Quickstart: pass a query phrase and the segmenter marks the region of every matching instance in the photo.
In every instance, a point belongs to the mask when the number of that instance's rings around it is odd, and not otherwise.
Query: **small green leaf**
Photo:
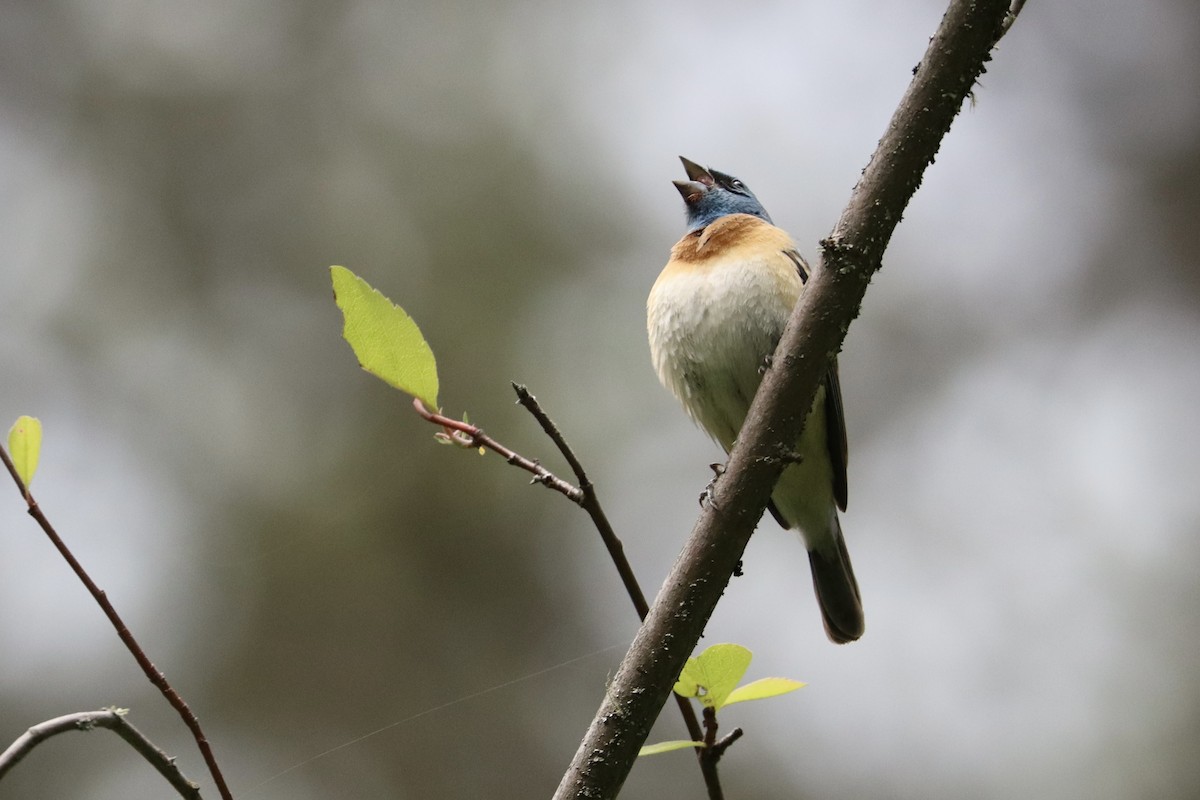
[[[689,748],[696,747],[702,748],[706,745],[700,741],[676,740],[672,740],[642,747],[638,754],[639,757],[657,754]]]
[[[683,697],[697,697],[706,706],[718,710],[726,703],[726,699],[745,673],[752,659],[752,653],[745,647],[735,644],[716,644],[709,647],[698,656],[689,658],[673,690]]]
[[[42,427],[39,419],[27,416],[20,416],[10,429],[8,437],[8,446],[14,466],[27,490],[37,469],[42,439]]]
[[[754,700],[758,700],[789,693],[805,686],[804,682],[783,678],[763,678],[741,686],[732,691],[725,700],[725,705]]]
[[[343,312],[345,322],[343,336],[352,347],[363,369],[420,400],[431,410],[437,411],[438,380],[435,357],[416,324],[406,312],[349,270],[339,266],[332,266],[331,274],[336,303]]]

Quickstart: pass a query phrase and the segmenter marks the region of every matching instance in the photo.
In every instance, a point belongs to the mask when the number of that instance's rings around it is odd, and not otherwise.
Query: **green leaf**
[[[683,697],[697,697],[706,706],[718,710],[726,703],[726,699],[745,673],[752,659],[752,653],[745,647],[735,644],[716,644],[709,647],[698,656],[689,658],[673,690]]]
[[[39,419],[27,416],[20,416],[10,429],[8,437],[8,448],[15,468],[27,490],[38,466],[42,436],[42,427]]]
[[[806,686],[804,682],[783,678],[772,677],[760,679],[739,687],[732,691],[725,700],[725,705],[754,700],[759,700],[792,692]]]
[[[706,746],[703,741],[672,740],[642,747],[638,754],[639,757],[657,754],[689,748],[696,747],[702,748]]]
[[[432,411],[437,411],[438,380],[435,357],[416,324],[406,312],[349,270],[339,266],[332,266],[331,274],[336,303],[343,313],[345,322],[343,336],[352,347],[363,369],[420,400]]]

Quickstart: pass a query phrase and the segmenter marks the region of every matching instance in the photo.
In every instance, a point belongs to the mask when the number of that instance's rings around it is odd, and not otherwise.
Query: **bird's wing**
[[[847,471],[848,449],[844,411],[836,355],[831,362],[824,378],[827,446],[832,470],[834,497],[840,510],[844,511],[847,507],[848,493]],[[783,252],[795,265],[802,283],[806,283],[811,273],[811,269],[803,257],[795,249],[789,249]],[[772,504],[770,508],[772,514],[784,527],[788,527]]]
[[[847,472],[848,448],[842,397],[836,356],[833,356],[824,380],[825,394],[826,428],[827,444],[832,470],[834,497],[840,510],[845,511],[847,506],[848,492]]]

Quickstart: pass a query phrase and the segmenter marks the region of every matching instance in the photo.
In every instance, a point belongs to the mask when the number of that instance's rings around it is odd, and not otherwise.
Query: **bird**
[[[728,453],[732,448],[786,324],[811,272],[791,236],[775,225],[761,202],[740,179],[680,157],[688,180],[673,182],[685,203],[687,232],[672,248],[669,260],[653,285],[647,301],[647,327],[652,361],[661,383],[675,395],[691,418]],[[837,514],[847,506],[847,443],[837,362],[834,356],[821,383],[802,434],[793,447],[797,460],[785,467],[774,489],[768,509],[783,528],[798,530],[807,548],[813,584],[827,636],[838,645],[860,639],[865,627],[860,594]]]

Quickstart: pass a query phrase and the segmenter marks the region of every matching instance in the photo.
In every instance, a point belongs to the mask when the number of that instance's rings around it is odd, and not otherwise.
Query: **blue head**
[[[703,167],[685,158],[680,157],[688,177],[689,181],[673,181],[685,201],[689,232],[701,229],[723,216],[738,213],[753,215],[771,223],[771,219],[763,206],[745,184],[735,177]]]

